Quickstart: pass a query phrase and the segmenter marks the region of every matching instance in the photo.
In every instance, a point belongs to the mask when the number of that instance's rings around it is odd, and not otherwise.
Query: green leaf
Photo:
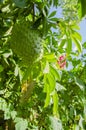
[[[19,72],[19,69],[17,64],[14,71],[14,75],[17,76],[18,76]]]
[[[48,28],[47,19],[48,18],[44,17],[43,22],[43,35],[46,36],[48,32]]]
[[[43,92],[50,92],[49,89],[50,91],[49,86],[49,84],[47,78],[47,74],[44,74],[44,81],[43,79],[44,83],[44,87]]]
[[[56,8],[58,4],[58,0],[53,0],[53,6],[56,6]]]
[[[49,85],[49,89],[51,93],[52,93],[55,88],[56,82],[54,76],[50,73],[48,74],[47,75],[47,80]]]
[[[86,42],[83,43],[83,48],[86,49]]]
[[[81,3],[78,3],[78,15],[81,20],[82,17],[82,8]]]
[[[60,42],[59,48],[62,49],[62,48],[65,44],[66,43],[66,39],[62,39],[61,44]]]
[[[86,14],[86,0],[80,0],[81,6],[82,17],[84,17]]]
[[[11,118],[11,113],[9,109],[10,108],[5,108],[4,115],[4,119],[8,120],[9,119]]]
[[[55,11],[54,11],[47,17],[50,18],[55,16],[57,12]]]
[[[3,0],[0,0],[0,3],[3,3]]]
[[[55,22],[53,21],[57,22],[58,20],[58,18],[50,18],[49,21],[52,21]]]
[[[51,130],[63,130],[61,121],[59,120],[55,117],[49,116],[49,118],[51,125],[50,123]]]
[[[1,73],[4,69],[4,68],[1,64],[0,66],[0,71]]]
[[[58,96],[56,90],[53,95],[53,115],[57,115],[58,117]]]
[[[81,36],[78,32],[74,31],[73,32],[72,34],[73,36],[74,37],[80,41],[82,41],[82,37]]]
[[[50,101],[50,88],[49,83],[47,79],[47,74],[45,74],[44,77],[44,87],[43,92],[46,92],[46,96],[45,103],[44,107],[47,107],[49,105]]]
[[[26,0],[13,0],[13,1],[16,5],[17,6],[21,8],[24,8],[26,4]]]
[[[75,44],[80,54],[82,51],[82,46],[80,41],[74,37],[72,37]]]
[[[31,69],[32,68],[28,67],[25,72],[22,80],[24,81],[27,80],[31,73]]]
[[[72,50],[72,40],[73,39],[69,38],[67,40],[67,54],[70,54]]]
[[[49,54],[46,54],[44,57],[47,61],[52,62],[56,61],[55,54],[53,53]]]
[[[12,55],[12,52],[7,52],[3,54],[4,58],[7,58]]]
[[[66,90],[66,88],[60,84],[58,83],[56,83],[56,87],[57,93],[59,91]]]
[[[42,0],[36,0],[36,2],[42,2]]]
[[[50,103],[50,93],[48,91],[46,95],[45,103],[44,107],[47,107]]]
[[[50,67],[49,68],[49,64],[46,60],[46,64],[44,69],[43,72],[45,74],[49,73]]]
[[[16,124],[15,125],[16,130],[26,130],[28,128],[28,124],[27,120],[23,120],[22,118],[19,118],[15,120]]]
[[[83,81],[76,77],[75,78],[74,76],[75,82],[79,87],[83,92],[85,90],[85,86],[83,82]]]
[[[80,30],[80,26],[78,25],[72,25],[72,27],[71,25],[72,29]]]
[[[49,86],[47,82],[45,80],[44,82],[44,87],[43,92],[46,92],[47,94],[47,88],[49,88]]]
[[[12,111],[11,114],[11,118],[14,120],[17,114],[17,112],[16,111]]]
[[[60,74],[59,70],[56,69],[56,68],[51,65],[50,66],[50,71],[55,78],[56,80],[60,81],[61,79],[61,74]]]

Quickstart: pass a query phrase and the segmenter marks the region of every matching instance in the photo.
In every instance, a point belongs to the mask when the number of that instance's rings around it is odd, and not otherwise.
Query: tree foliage
[[[11,130],[59,130],[67,130],[65,129],[75,130],[79,129],[84,130],[86,129],[86,87],[86,43],[82,43],[82,38],[78,31],[80,28],[79,23],[86,13],[85,8],[85,0],[80,0],[75,2],[75,0],[47,0],[0,0],[0,63],[0,129]],[[57,9],[60,8],[62,11],[61,18],[58,17]]]

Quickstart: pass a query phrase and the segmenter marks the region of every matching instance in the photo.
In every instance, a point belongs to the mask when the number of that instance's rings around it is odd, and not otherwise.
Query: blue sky
[[[80,30],[79,31],[82,37],[82,42],[86,42],[86,19],[83,19],[80,23]]]

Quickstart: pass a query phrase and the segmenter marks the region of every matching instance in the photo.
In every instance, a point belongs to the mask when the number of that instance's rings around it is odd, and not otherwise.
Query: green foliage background
[[[0,130],[80,130],[86,130],[86,52],[86,42],[82,44],[82,38],[78,31],[80,28],[79,23],[86,14],[85,6],[86,4],[85,0],[70,0],[22,0],[0,0]],[[58,64],[59,57],[65,55],[66,55],[66,67],[63,69],[60,68]],[[56,8],[60,7],[62,10],[62,18],[58,18],[56,10],[53,10],[50,14],[50,8]],[[15,35],[12,33],[15,27]],[[41,52],[39,46],[41,42]],[[37,46],[32,47],[33,43]],[[34,57],[37,52],[38,56]],[[26,21],[28,26],[25,26]],[[35,51],[33,50],[39,48]],[[31,31],[27,31],[30,29]]]

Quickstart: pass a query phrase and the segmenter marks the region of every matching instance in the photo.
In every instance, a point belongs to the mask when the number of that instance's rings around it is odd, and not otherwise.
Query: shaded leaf
[[[80,0],[81,6],[82,17],[84,17],[86,14],[86,0]]]
[[[58,20],[58,18],[50,18],[49,21],[52,21],[55,22],[53,21],[57,22]]]
[[[26,0],[13,0],[13,1],[16,5],[17,6],[21,8],[24,8],[26,4]]]
[[[54,17],[56,15],[56,11],[54,11],[47,17],[49,18]]]
[[[1,64],[0,66],[0,71],[1,73],[4,69],[4,68]]]

